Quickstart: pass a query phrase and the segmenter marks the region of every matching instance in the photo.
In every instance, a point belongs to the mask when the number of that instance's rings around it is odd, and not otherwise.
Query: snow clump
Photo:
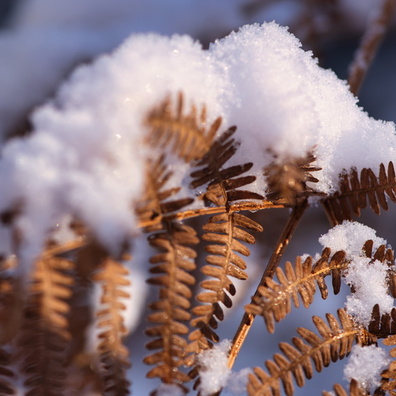
[[[54,100],[37,109],[32,116],[33,134],[25,139],[14,139],[3,147],[0,162],[0,175],[3,187],[0,199],[0,213],[19,206],[18,228],[22,232],[25,256],[33,258],[40,250],[48,232],[59,219],[68,214],[76,215],[93,231],[100,241],[114,251],[136,231],[136,221],[131,206],[142,194],[146,160],[159,154],[143,145],[146,129],[145,120],[149,111],[166,97],[184,92],[186,112],[193,103],[199,108],[206,104],[209,123],[219,116],[223,119],[221,131],[233,124],[238,125],[237,136],[242,144],[233,161],[238,163],[253,162],[258,179],[255,188],[263,193],[266,187],[262,169],[272,161],[305,156],[308,152],[313,151],[322,170],[314,174],[320,180],[314,188],[326,193],[333,192],[343,169],[370,167],[375,168],[393,158],[396,141],[394,124],[373,120],[357,106],[357,100],[349,91],[345,82],[339,80],[333,72],[320,68],[310,52],[303,51],[300,42],[284,28],[274,23],[246,26],[211,45],[209,50],[203,50],[200,44],[187,36],[164,37],[154,34],[133,35],[113,54],[103,56],[91,64],[79,67],[62,87]],[[172,185],[186,187],[186,176],[179,171]],[[169,169],[180,169],[180,164],[168,163]],[[0,250],[10,250],[3,246]]]
[[[345,221],[341,225],[337,225],[319,239],[323,247],[329,247],[333,253],[340,250],[344,250],[347,254],[347,258],[351,260],[347,270],[343,275],[344,281],[356,291],[347,296],[347,300],[345,305],[348,313],[354,316],[356,320],[366,326],[370,323],[373,306],[378,304],[380,308],[381,314],[390,313],[394,305],[394,299],[389,295],[388,290],[387,276],[389,269],[389,265],[378,260],[371,261],[362,250],[364,243],[368,240],[373,240],[373,251],[386,244],[385,240],[376,236],[375,230],[356,222]]]
[[[390,361],[391,360],[387,357],[387,353],[384,349],[374,345],[366,346],[354,345],[345,367],[344,368],[344,375],[347,380],[350,381],[354,379],[363,387],[367,387],[373,389],[380,385],[380,373],[386,368]]]

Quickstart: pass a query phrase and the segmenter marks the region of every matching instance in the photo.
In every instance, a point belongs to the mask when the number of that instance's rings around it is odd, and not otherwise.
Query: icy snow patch
[[[356,222],[345,221],[341,225],[337,225],[319,239],[319,242],[325,247],[330,247],[333,253],[340,250],[344,250],[351,261],[343,276],[344,281],[350,286],[354,288],[355,292],[347,296],[346,307],[347,311],[355,317],[357,321],[367,326],[371,319],[372,310],[375,304],[379,304],[381,314],[390,313],[393,307],[394,299],[388,294],[387,274],[389,269],[388,265],[377,260],[373,261],[364,254],[362,250],[364,243],[368,240],[373,240],[374,243],[373,248],[374,252],[381,245],[386,244],[385,240],[376,236],[376,232],[371,228]]]
[[[338,225],[330,229],[326,234],[322,235],[319,239],[320,244],[324,247],[329,247],[333,253],[340,250],[345,251],[348,257],[361,256],[364,243],[368,240],[373,240],[373,249],[375,250],[380,246],[384,244],[386,245],[386,240],[377,236],[375,230],[358,222],[345,221],[340,225]]]
[[[344,369],[344,375],[349,382],[353,378],[364,387],[375,388],[380,384],[380,372],[386,367],[390,361],[385,350],[374,345],[366,346],[355,345],[353,347],[347,363]]]
[[[202,396],[207,396],[217,392],[223,388],[231,395],[237,396],[243,394],[246,390],[248,375],[252,371],[249,369],[243,369],[238,372],[232,372],[227,364],[228,358],[228,352],[231,346],[231,341],[225,338],[222,342],[210,349],[201,352],[198,356],[198,360],[200,379],[199,391]]]

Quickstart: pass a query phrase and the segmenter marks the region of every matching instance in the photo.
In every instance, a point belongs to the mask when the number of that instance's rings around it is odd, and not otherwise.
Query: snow
[[[206,350],[200,353],[197,358],[198,366],[200,366],[199,372],[200,376],[200,384],[199,389],[202,395],[203,396],[208,396],[217,392],[226,385],[232,371],[227,367],[228,353],[231,344],[230,340],[225,339],[211,349]]]
[[[348,381],[354,379],[359,382],[362,387],[368,387],[372,389],[376,387],[380,384],[380,374],[382,370],[386,368],[390,361],[385,350],[374,345],[366,346],[355,345],[353,347],[347,363],[344,369],[344,375]]]
[[[362,250],[364,243],[368,240],[373,240],[373,249],[374,251],[382,245],[388,243],[382,238],[377,236],[375,230],[358,222],[344,221],[341,225],[337,225],[329,230],[326,234],[322,235],[319,239],[320,244],[324,247],[329,247],[334,254],[337,251],[342,250],[346,252],[349,259],[350,259],[356,256],[360,257],[363,253]]]
[[[246,387],[248,376],[252,371],[249,369],[243,369],[237,372],[234,372],[229,369],[227,364],[228,358],[228,352],[231,346],[231,341],[227,339],[223,339],[219,344],[210,349],[203,351],[197,356],[197,360],[199,368],[200,382],[199,389],[201,396],[208,396],[217,392],[224,387],[226,394],[236,396],[244,394]]]
[[[284,28],[274,23],[246,26],[211,45],[208,51],[188,36],[175,35],[170,38],[154,34],[133,35],[111,55],[104,55],[91,64],[80,66],[60,89],[54,100],[38,108],[31,117],[34,133],[28,139],[12,141],[4,146],[0,164],[0,172],[5,192],[0,198],[0,211],[8,210],[17,202],[23,202],[23,215],[18,220],[18,226],[23,233],[26,257],[34,257],[38,253],[48,230],[63,216],[70,213],[77,216],[92,229],[100,240],[115,252],[136,230],[136,223],[129,206],[138,199],[142,188],[146,157],[159,155],[154,151],[146,150],[142,143],[145,133],[144,120],[148,112],[170,94],[184,93],[187,112],[192,102],[199,106],[206,104],[209,123],[219,116],[223,116],[223,127],[236,124],[242,145],[233,163],[253,161],[258,179],[255,188],[263,192],[266,186],[261,169],[272,161],[304,156],[314,149],[318,165],[323,169],[315,174],[321,181],[314,187],[327,193],[333,190],[343,169],[373,167],[392,158],[396,141],[394,124],[371,119],[358,107],[345,82],[339,80],[333,72],[320,68],[310,52],[302,51],[300,42]],[[187,187],[183,175],[173,183]]]
[[[261,26],[257,25],[246,26],[213,44],[210,49],[214,57],[223,63],[223,72],[230,80],[229,91],[225,93],[223,102],[230,115],[229,123],[239,125],[239,132],[246,150],[244,156],[264,162],[272,160],[272,153],[276,154],[281,162],[284,158],[305,156],[307,152],[314,151],[317,157],[317,165],[323,169],[314,175],[320,180],[314,188],[327,193],[334,190],[337,185],[339,174],[344,170],[356,166],[358,170],[364,167],[378,168],[380,162],[386,163],[394,157],[395,137],[395,124],[371,119],[357,104],[357,100],[349,91],[345,82],[338,79],[332,71],[320,68],[310,52],[302,51],[300,42],[284,28],[274,23],[268,23]]]
[[[354,316],[357,321],[366,326],[370,323],[373,306],[379,304],[381,314],[390,313],[394,305],[394,299],[388,294],[387,275],[389,268],[387,263],[383,263],[378,260],[371,261],[362,250],[364,243],[368,240],[373,240],[373,252],[381,245],[386,245],[386,240],[376,236],[376,231],[360,223],[346,221],[339,225],[335,226],[326,234],[321,236],[319,240],[323,247],[329,247],[334,254],[337,251],[342,250],[347,253],[347,258],[351,260],[347,270],[343,275],[343,280],[356,291],[347,296],[347,300],[345,305],[348,313]]]
[[[18,219],[18,226],[23,234],[28,257],[35,257],[40,250],[45,236],[51,226],[66,214],[72,213],[94,230],[97,237],[116,252],[123,240],[136,231],[135,218],[129,206],[140,197],[145,169],[145,161],[148,155],[154,156],[153,152],[147,153],[142,142],[144,135],[142,131],[145,118],[151,108],[161,102],[168,93],[184,92],[187,110],[192,102],[208,105],[208,123],[220,112],[217,98],[222,80],[211,71],[212,67],[198,43],[186,36],[162,37],[154,34],[134,36],[111,56],[103,56],[96,63],[78,68],[69,81],[60,90],[55,100],[39,108],[32,117],[35,133],[25,140],[14,140],[5,146],[0,163],[0,176],[8,187],[0,199],[0,212],[10,207],[16,202],[24,202],[24,215]]]
[[[367,326],[370,323],[372,310],[375,304],[379,304],[381,314],[390,313],[394,305],[394,298],[388,294],[387,279],[388,265],[377,260],[371,263],[369,258],[355,258],[349,265],[346,273],[344,279],[347,284],[355,289],[355,293],[351,294],[347,296],[346,307],[347,311],[351,314],[361,323]]]

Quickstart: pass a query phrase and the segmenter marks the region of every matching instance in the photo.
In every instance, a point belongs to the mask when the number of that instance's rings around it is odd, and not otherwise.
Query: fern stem
[[[307,197],[301,201],[295,206],[281,235],[274,251],[265,270],[258,286],[252,298],[252,302],[255,296],[259,296],[260,294],[258,290],[261,285],[265,285],[267,277],[273,277],[276,269],[302,217],[308,205]],[[234,337],[229,354],[228,363],[228,367],[232,368],[241,348],[254,321],[256,315],[245,313],[243,317]]]
[[[182,211],[163,216],[158,216],[154,219],[149,221],[140,221],[138,224],[138,228],[143,229],[152,227],[161,223],[165,220],[182,220],[205,215],[210,215],[222,213],[230,213],[244,211],[257,211],[267,209],[285,208],[287,206],[279,201],[275,203],[268,201],[264,201],[262,202],[241,202],[230,205],[228,210],[226,206],[222,206]],[[81,248],[87,244],[87,239],[80,239],[60,245],[46,250],[44,255],[50,257],[62,255]]]
[[[222,213],[230,213],[244,211],[257,211],[265,209],[285,208],[285,204],[279,202],[275,203],[268,201],[264,201],[260,202],[241,202],[226,206],[227,205],[218,206],[214,207],[197,209],[193,210],[189,210],[177,212],[166,216],[161,217],[159,216],[153,220],[140,222],[138,226],[140,228],[144,228],[151,227],[160,223],[165,219],[168,220],[183,220],[200,216],[206,215],[210,215]]]
[[[348,82],[351,91],[356,97],[360,89],[363,81],[375,56],[378,49],[385,35],[387,29],[393,17],[396,7],[396,0],[383,0],[379,7],[377,15],[369,21],[367,28],[363,36],[359,47],[355,54],[354,58],[350,67]]]

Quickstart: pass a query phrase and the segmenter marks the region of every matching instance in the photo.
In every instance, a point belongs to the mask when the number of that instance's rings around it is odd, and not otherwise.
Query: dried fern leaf
[[[147,165],[144,194],[141,200],[136,206],[136,212],[139,219],[142,224],[149,224],[145,228],[145,232],[152,232],[163,228],[162,222],[165,221],[167,216],[181,209],[195,200],[191,198],[184,198],[176,200],[169,199],[181,189],[179,187],[166,189],[166,185],[172,175],[166,164],[165,155],[162,155],[156,160],[149,161]],[[158,220],[152,225],[153,220]]]
[[[328,290],[325,281],[325,276],[332,275],[333,279],[333,286],[335,294],[339,293],[341,280],[341,272],[347,268],[349,262],[346,258],[345,252],[339,251],[332,255],[329,248],[325,248],[322,253],[321,257],[314,263],[312,257],[307,257],[303,262],[301,257],[297,257],[294,266],[288,261],[285,266],[285,271],[278,267],[276,271],[278,282],[268,277],[266,279],[265,286],[261,285],[258,290],[259,295],[253,297],[252,302],[245,307],[246,312],[250,314],[263,316],[269,332],[273,333],[275,329],[275,322],[281,321],[291,310],[292,302],[297,309],[300,304],[299,295],[305,308],[308,308],[313,301],[316,290],[315,281],[324,300],[328,295]]]
[[[393,162],[389,162],[386,170],[384,163],[380,165],[378,177],[371,168],[363,168],[359,175],[356,169],[352,169],[349,174],[345,173],[340,176],[339,188],[337,192],[323,200],[324,206],[328,215],[332,220],[334,224],[338,224],[345,220],[352,220],[354,216],[360,216],[361,210],[365,208],[369,205],[374,212],[379,215],[381,208],[388,211],[388,205],[387,198],[396,203],[396,180]]]
[[[190,319],[190,299],[192,295],[191,287],[195,282],[195,278],[189,273],[196,268],[194,261],[197,253],[190,247],[196,245],[199,241],[193,228],[172,220],[172,214],[192,202],[191,198],[171,201],[172,196],[178,192],[178,188],[167,188],[167,183],[171,175],[166,166],[164,155],[156,161],[149,162],[147,167],[145,196],[138,205],[137,213],[140,219],[148,224],[144,231],[151,232],[148,238],[150,245],[158,251],[150,260],[153,265],[150,271],[153,275],[147,282],[159,287],[159,293],[158,300],[150,304],[150,308],[153,312],[148,316],[148,321],[154,324],[146,330],[147,336],[155,338],[145,346],[151,351],[156,351],[144,359],[145,364],[156,366],[147,373],[148,378],[159,377],[164,383],[178,385],[181,389],[185,389],[182,384],[190,379],[181,369],[185,355],[185,349],[187,342],[184,337],[189,332],[186,324]],[[149,221],[154,218],[161,220],[150,225]]]
[[[176,222],[167,223],[167,229],[149,236],[149,244],[160,251],[149,260],[153,265],[150,271],[153,275],[147,282],[160,287],[158,300],[150,304],[150,308],[153,312],[148,316],[148,320],[153,325],[146,330],[146,334],[155,339],[146,345],[147,349],[151,351],[160,350],[143,359],[145,363],[156,366],[147,374],[147,378],[159,377],[164,383],[180,385],[190,379],[180,369],[183,364],[186,353],[187,340],[183,336],[189,333],[186,324],[190,319],[190,299],[192,295],[191,287],[195,282],[195,278],[189,273],[196,268],[194,260],[197,253],[188,246],[196,245],[199,241],[193,228]]]
[[[391,335],[396,335],[396,308],[393,308],[390,314],[386,313],[381,315],[380,308],[378,304],[373,307],[371,323],[369,323],[368,330],[371,334],[375,335],[378,338],[386,338]]]
[[[21,323],[24,303],[24,292],[22,291],[21,282],[14,276],[12,276],[10,271],[16,266],[15,260],[10,259],[3,262],[0,261],[0,324],[1,322],[0,331],[0,345],[3,345],[9,342],[14,338],[18,331]]]
[[[68,301],[71,295],[71,288],[73,284],[73,277],[69,274],[73,264],[67,260],[44,255],[37,261],[25,309],[22,327],[19,336],[18,343],[19,353],[22,358],[21,369],[25,377],[26,396],[50,395],[57,396],[62,395],[64,391],[66,349],[70,340],[70,335],[67,318],[70,308]]]
[[[389,394],[393,396],[396,395],[396,360],[392,360],[386,370],[381,373],[382,380],[381,381],[380,389],[385,392],[389,392]],[[396,335],[390,335],[382,342],[388,346],[396,346]],[[389,353],[392,358],[396,358],[396,348],[392,348]]]
[[[310,379],[313,375],[314,369],[319,372],[331,363],[343,358],[350,353],[353,343],[362,337],[363,331],[343,309],[338,309],[339,322],[332,314],[326,314],[327,322],[317,316],[313,316],[313,321],[320,335],[304,328],[298,328],[299,337],[294,337],[292,341],[293,345],[286,343],[281,343],[280,348],[282,352],[274,355],[274,359],[266,361],[267,372],[258,367],[254,367],[254,374],[250,374],[247,388],[249,396],[271,396],[280,395],[281,382],[287,396],[291,396],[294,392],[293,377],[297,386],[302,387],[305,382],[305,378]]]
[[[15,389],[12,383],[15,379],[15,375],[13,371],[10,366],[11,366],[11,356],[9,352],[2,348],[0,348],[0,394],[5,396],[8,395],[16,395]]]
[[[148,115],[146,119],[146,123],[149,128],[149,133],[147,139],[148,146],[162,148],[171,146],[172,152],[187,162],[201,158],[209,149],[221,124],[221,118],[217,118],[213,123],[208,126],[205,106],[203,106],[199,112],[193,104],[188,112],[184,115],[184,97],[182,93],[179,92],[175,106],[170,95],[158,106],[153,109]]]
[[[340,384],[335,384],[333,388],[334,388],[334,392],[335,396],[367,396],[371,393],[369,393],[364,389],[360,387],[358,382],[356,380],[352,379],[349,385],[349,392],[344,389]],[[321,394],[324,396],[329,396],[333,395],[333,393],[327,392],[325,391]]]
[[[127,277],[129,273],[126,267],[121,263],[108,258],[101,263],[98,273],[93,276],[93,280],[100,283],[102,287],[101,304],[101,308],[97,313],[97,327],[99,330],[99,336],[100,342],[98,347],[104,394],[107,396],[121,396],[130,394],[129,389],[130,384],[126,377],[126,371],[130,366],[128,349],[123,345],[122,338],[125,334],[126,330],[122,313],[127,308],[122,300],[132,297],[123,289],[131,283]]]
[[[396,273],[394,264],[395,264],[394,252],[391,248],[387,248],[385,245],[381,245],[376,251],[377,252],[372,252],[373,246],[373,241],[369,240],[364,244],[363,250],[367,257],[371,258],[373,261],[377,260],[388,265],[387,277],[387,281],[389,289],[389,294],[396,298]]]
[[[228,212],[210,217],[207,224],[203,228],[205,233],[202,238],[210,243],[205,247],[209,255],[205,258],[208,264],[201,268],[202,273],[208,278],[200,284],[204,291],[196,297],[201,304],[193,309],[194,317],[190,324],[198,329],[189,335],[190,342],[189,352],[196,353],[211,347],[212,342],[218,342],[218,337],[215,331],[219,320],[223,320],[224,316],[222,305],[228,308],[232,306],[231,296],[235,295],[236,289],[230,278],[247,279],[246,264],[240,255],[247,256],[251,253],[244,243],[251,244],[255,243],[255,238],[251,235],[251,231],[262,231],[261,225],[241,214],[228,211],[230,201],[250,199],[264,199],[261,195],[245,190],[238,189],[255,181],[255,177],[243,175],[252,167],[250,163],[226,168],[222,168],[225,164],[236,152],[238,145],[233,138],[236,128],[232,126],[217,139],[204,157],[195,165],[202,168],[191,173],[192,180],[191,185],[195,189],[205,184],[209,184],[202,196],[207,205],[224,206]],[[187,364],[193,364],[190,360]]]
[[[268,189],[267,198],[273,201],[281,200],[290,205],[294,205],[296,201],[297,197],[305,196],[314,194],[315,192],[312,188],[307,186],[307,182],[315,183],[319,181],[310,173],[322,169],[312,165],[316,158],[311,152],[304,157],[288,159],[284,161],[280,161],[276,159],[263,170],[268,184]]]

